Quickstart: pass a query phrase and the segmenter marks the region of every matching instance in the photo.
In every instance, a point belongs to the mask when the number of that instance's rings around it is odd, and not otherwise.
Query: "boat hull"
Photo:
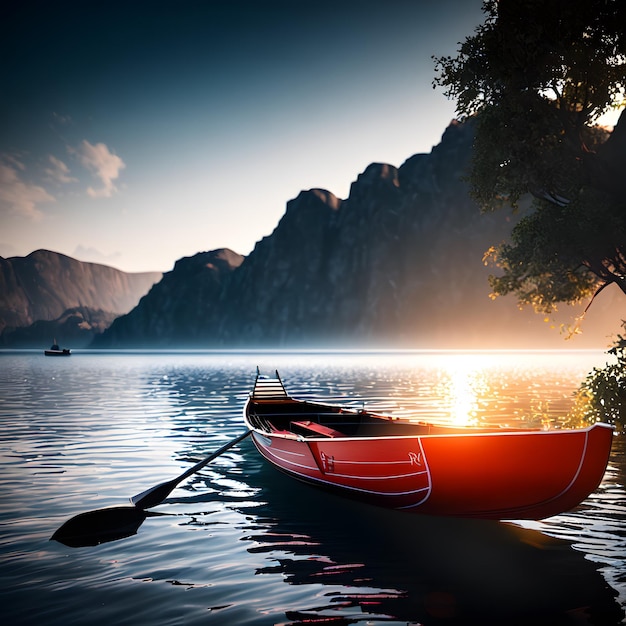
[[[409,436],[355,437],[331,436],[305,437],[289,432],[267,432],[253,425],[249,419],[251,399],[243,413],[257,450],[271,464],[297,479],[376,505],[418,513],[492,519],[541,519],[572,509],[597,488],[606,469],[614,430],[606,424],[597,424],[588,428],[567,430],[519,430],[508,432],[474,432],[470,429],[459,429],[455,432]]]

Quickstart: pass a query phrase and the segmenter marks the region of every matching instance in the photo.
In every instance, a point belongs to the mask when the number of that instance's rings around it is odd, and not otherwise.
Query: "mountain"
[[[271,235],[262,239],[245,259],[228,250],[206,252],[179,262],[130,313],[121,317],[93,343],[98,347],[315,347],[480,348],[566,347],[562,336],[531,311],[519,311],[514,298],[489,299],[488,269],[481,262],[486,249],[508,237],[514,219],[504,211],[480,215],[463,179],[472,152],[473,124],[452,123],[431,153],[414,155],[399,168],[381,163],[372,164],[355,180],[345,201],[322,189],[304,191],[287,203],[286,212]],[[606,347],[610,333],[619,330],[621,298],[608,292],[595,302],[584,334],[574,347]],[[569,309],[563,319],[568,322],[579,311]]]
[[[205,252],[177,261],[173,270],[164,274],[162,280],[145,295],[131,313],[116,319],[104,335],[95,337],[93,347],[127,346],[148,348],[153,347],[198,346],[210,342],[214,331],[219,309],[218,302],[224,286],[231,274],[243,262],[244,257],[230,250],[224,249],[210,252]]]
[[[82,262],[61,254],[45,250],[38,250],[25,257],[0,258],[0,326],[2,345],[26,347],[40,340],[37,328],[30,331],[24,330],[37,322],[49,322],[49,330],[54,331],[55,327],[68,323],[68,318],[74,319],[83,331],[86,338],[81,343],[90,343],[92,335],[103,330],[114,318],[131,310],[152,285],[160,280],[162,274],[158,272],[128,273],[100,264]],[[53,336],[48,335],[46,343],[52,341]],[[59,334],[56,339],[63,341],[64,337]]]
[[[63,347],[80,348],[87,347],[96,335],[102,334],[111,324],[119,314],[83,307],[68,308],[61,316],[53,320],[39,320],[28,326],[5,331],[0,337],[0,344],[4,347],[23,348],[47,348],[57,338],[62,341]]]

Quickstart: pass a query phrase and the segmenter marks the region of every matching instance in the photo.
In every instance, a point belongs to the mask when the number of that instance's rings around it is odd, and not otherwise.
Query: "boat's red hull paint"
[[[246,417],[246,422],[251,429],[254,443],[261,455],[276,467],[299,479],[378,505],[418,513],[496,519],[541,519],[569,510],[584,500],[600,483],[607,465],[613,433],[611,426],[599,424],[584,429],[539,431],[535,430],[495,433],[460,432],[452,434],[434,434],[412,436],[305,438],[286,432],[267,433],[253,427]]]

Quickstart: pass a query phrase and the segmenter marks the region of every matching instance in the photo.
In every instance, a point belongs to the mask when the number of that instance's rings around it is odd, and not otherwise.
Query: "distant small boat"
[[[56,339],[51,348],[43,351],[46,356],[69,356],[71,353],[70,349],[64,348],[63,349],[57,344]]]
[[[367,411],[293,399],[286,391],[277,372],[275,378],[258,377],[244,409],[244,419],[259,453],[274,466],[299,480],[380,506],[418,513],[491,519],[542,519],[574,508],[598,487],[606,468],[613,438],[613,427],[599,422],[587,428],[545,430],[525,428],[473,427],[455,427],[395,418]]]

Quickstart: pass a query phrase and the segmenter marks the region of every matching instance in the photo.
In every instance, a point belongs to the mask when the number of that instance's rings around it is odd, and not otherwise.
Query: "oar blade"
[[[131,503],[136,507],[140,509],[146,509],[151,508],[160,504],[166,499],[174,488],[175,488],[179,481],[175,480],[166,482],[150,488],[130,498]]]
[[[114,507],[96,510],[80,514],[67,521],[52,535],[51,539],[70,547],[96,546],[102,543],[114,541],[134,535],[148,515],[153,515],[135,507]]]

